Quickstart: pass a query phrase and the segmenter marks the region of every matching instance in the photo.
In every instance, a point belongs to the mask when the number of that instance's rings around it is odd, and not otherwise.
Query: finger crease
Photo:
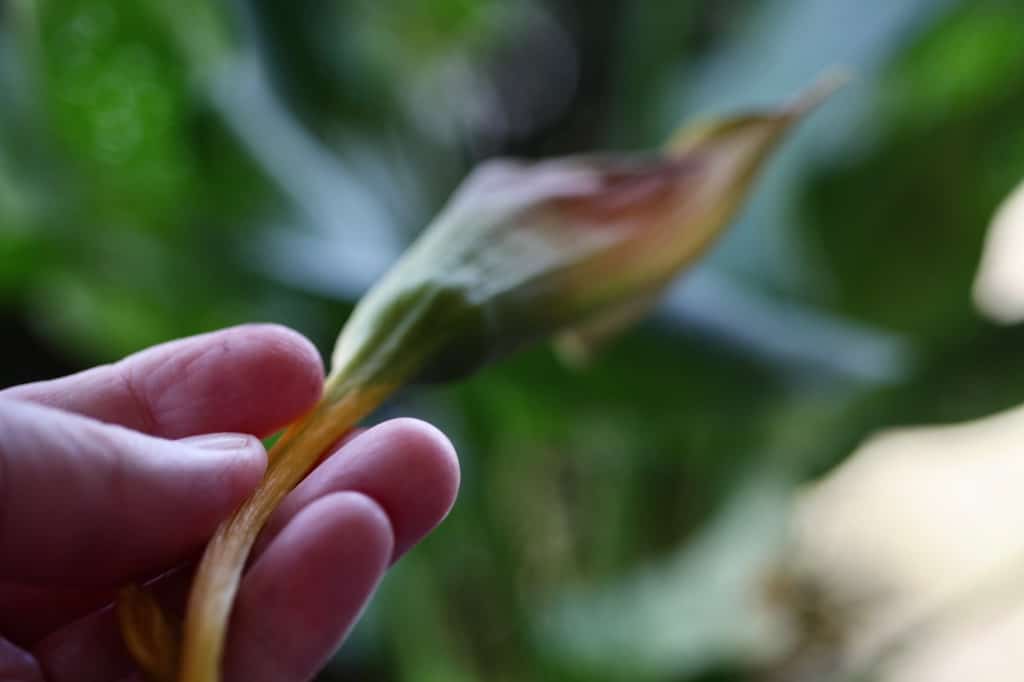
[[[127,394],[135,409],[139,423],[143,426],[140,430],[146,433],[156,433],[158,422],[151,404],[139,390],[134,379],[131,365],[119,364],[117,374]]]

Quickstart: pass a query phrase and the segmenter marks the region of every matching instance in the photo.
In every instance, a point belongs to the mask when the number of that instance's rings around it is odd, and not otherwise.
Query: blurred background
[[[697,682],[899,679],[895,663],[927,628],[905,630],[869,652],[853,646],[867,597],[836,607],[828,583],[792,569],[794,500],[880,428],[972,420],[1024,402],[1024,326],[996,327],[975,313],[969,296],[987,227],[998,204],[1024,176],[1024,4],[1019,0],[290,0],[59,0],[0,0],[0,384],[7,385],[66,374],[169,339],[250,321],[277,321],[305,333],[327,354],[352,304],[432,217],[473,165],[495,155],[541,157],[586,151],[652,149],[686,118],[783,102],[832,65],[846,66],[856,78],[805,123],[769,164],[742,216],[706,260],[677,283],[654,317],[612,345],[588,370],[570,372],[544,347],[517,355],[455,386],[411,388],[374,419],[401,414],[430,419],[450,434],[462,457],[465,483],[446,525],[397,566],[361,625],[320,679],[427,682],[551,680]],[[915,527],[903,525],[894,543],[912,543]],[[970,528],[958,542],[970,553]]]

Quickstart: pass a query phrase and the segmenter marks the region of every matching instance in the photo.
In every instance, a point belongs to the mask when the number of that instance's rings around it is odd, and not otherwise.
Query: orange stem
[[[336,376],[328,379],[324,396],[313,410],[289,427],[271,450],[269,467],[265,479],[253,495],[219,527],[206,549],[194,580],[188,603],[184,630],[183,651],[179,682],[219,682],[228,622],[245,563],[257,536],[271,514],[286,494],[298,484],[314,466],[324,451],[338,440],[361,419],[371,412],[394,390],[395,386],[364,386],[344,381]]]

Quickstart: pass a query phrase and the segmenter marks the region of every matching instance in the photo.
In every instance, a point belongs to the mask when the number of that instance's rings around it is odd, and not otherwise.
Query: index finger
[[[323,369],[318,351],[303,336],[282,326],[261,324],[240,326],[162,344],[130,356],[114,364],[102,366],[59,379],[28,384],[0,391],[0,396],[25,400],[69,411],[164,438],[177,438],[211,432],[239,432],[265,436],[296,418],[314,405],[321,393]]]

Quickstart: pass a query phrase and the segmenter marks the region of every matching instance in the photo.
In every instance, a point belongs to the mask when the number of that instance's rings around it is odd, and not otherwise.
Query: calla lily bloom
[[[210,682],[218,680],[227,621],[245,560],[260,528],[281,499],[306,475],[326,449],[404,383],[420,379],[443,380],[467,374],[487,361],[527,343],[556,334],[578,347],[637,318],[679,271],[705,251],[740,205],[757,171],[784,133],[837,84],[830,79],[787,108],[712,122],[685,129],[661,153],[622,157],[576,157],[536,162],[492,161],[473,173],[420,238],[359,303],[338,339],[322,399],[315,409],[290,427],[272,449],[267,476],[258,491],[220,528],[207,549],[194,582],[185,625],[181,671],[166,671],[166,657],[150,650],[175,647],[174,639],[149,625],[150,636],[125,637],[153,679]],[[153,602],[135,598],[123,601],[122,620],[127,631],[158,621],[147,613]]]

